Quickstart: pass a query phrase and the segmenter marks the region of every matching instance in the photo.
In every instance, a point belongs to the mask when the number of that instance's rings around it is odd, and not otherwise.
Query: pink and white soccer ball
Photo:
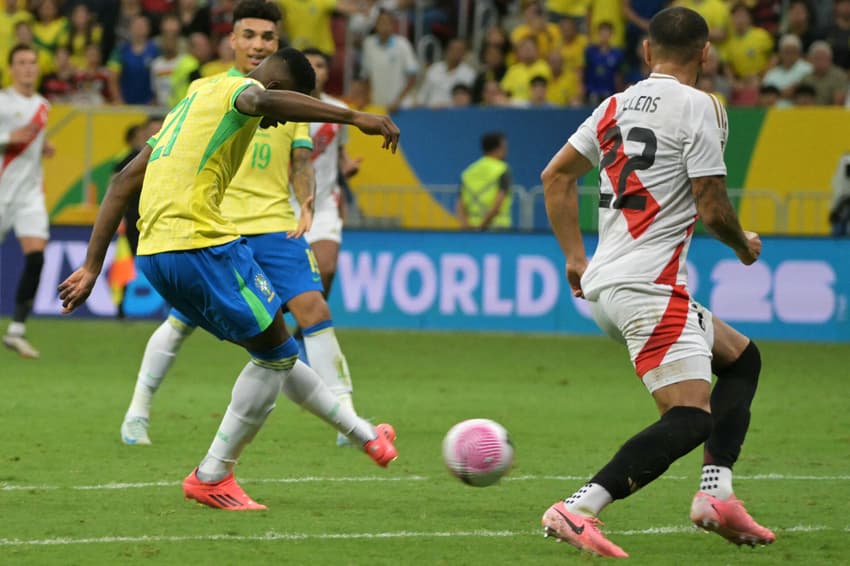
[[[485,487],[495,483],[508,472],[513,462],[514,452],[507,430],[497,422],[487,419],[469,419],[454,425],[448,432],[443,441],[443,457],[446,465],[451,473],[466,484],[478,487]]]

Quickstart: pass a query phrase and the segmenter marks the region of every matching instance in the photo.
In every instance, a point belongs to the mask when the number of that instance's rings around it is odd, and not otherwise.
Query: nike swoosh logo
[[[564,519],[575,534],[580,535],[584,532],[586,526],[582,525],[581,528],[571,521],[565,514],[561,512],[557,509],[554,510]]]

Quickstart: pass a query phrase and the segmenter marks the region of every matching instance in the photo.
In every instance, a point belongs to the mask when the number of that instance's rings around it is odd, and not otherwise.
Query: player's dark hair
[[[543,86],[547,86],[548,85],[548,81],[545,76],[541,75],[536,75],[530,80],[529,84],[530,86],[534,86],[542,84]]]
[[[332,61],[330,56],[326,53],[319,49],[315,47],[308,47],[304,49],[303,48],[302,53],[306,56],[310,55],[322,57],[325,61],[326,66],[330,69]]]
[[[490,132],[484,134],[481,139],[481,147],[484,154],[488,154],[498,149],[504,143],[505,135],[501,132]]]
[[[688,63],[698,58],[707,43],[709,31],[705,19],[695,11],[682,7],[670,7],[659,12],[651,19],[649,27],[649,40],[651,45],[665,56],[670,58],[679,63]]]
[[[613,32],[614,28],[613,24],[609,21],[602,21],[597,25],[597,29],[598,31],[602,31],[603,29],[607,29],[608,31]]]
[[[313,68],[304,54],[300,51],[291,47],[287,47],[274,53],[271,58],[276,61],[286,62],[289,73],[294,82],[294,90],[306,94],[310,94],[315,90],[316,82],[316,76]]]
[[[8,64],[11,65],[13,61],[16,54],[23,51],[29,51],[37,55],[35,48],[29,45],[23,44],[16,44],[10,51],[8,57]]]
[[[271,21],[277,25],[282,18],[280,9],[276,3],[263,0],[241,0],[234,9],[232,20],[234,24],[242,19],[249,18]]]
[[[776,86],[772,85],[762,85],[759,89],[759,94],[765,95],[768,94],[774,94],[778,96],[782,93]]]

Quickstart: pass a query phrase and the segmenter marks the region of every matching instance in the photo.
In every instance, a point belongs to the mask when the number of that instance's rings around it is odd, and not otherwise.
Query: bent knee
[[[295,297],[286,304],[299,326],[303,328],[314,326],[331,318],[330,310],[326,301],[321,293],[317,291],[310,291]]]

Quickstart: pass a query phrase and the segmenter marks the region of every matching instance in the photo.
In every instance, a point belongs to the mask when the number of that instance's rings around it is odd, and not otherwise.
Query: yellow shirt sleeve
[[[309,123],[295,123],[292,144],[292,149],[303,148],[311,150],[313,149],[313,144],[309,129]]]

